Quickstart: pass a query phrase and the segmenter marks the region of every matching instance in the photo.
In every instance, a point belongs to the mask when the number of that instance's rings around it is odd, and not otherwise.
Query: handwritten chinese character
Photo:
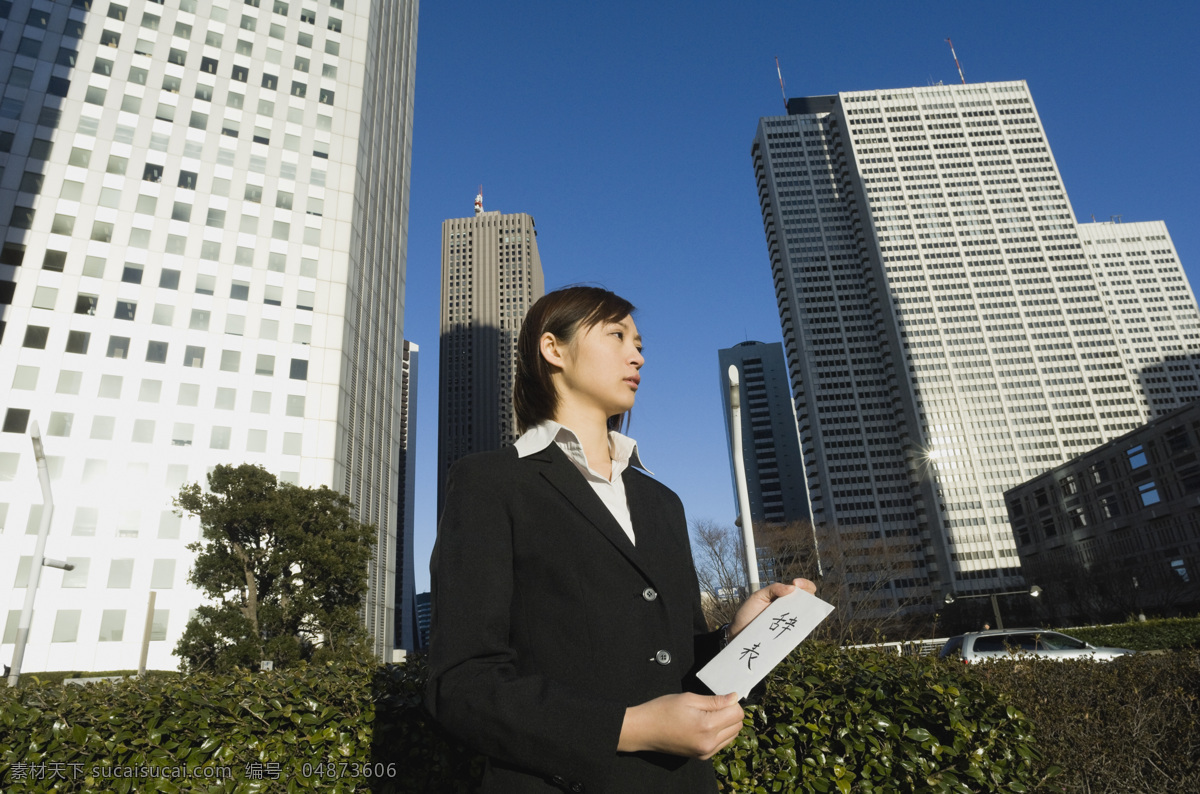
[[[794,628],[798,621],[796,617],[789,617],[790,613],[785,612],[773,619],[769,627],[770,631],[779,631],[775,638],[781,637],[783,633]]]
[[[747,659],[747,669],[751,669],[751,664],[760,655],[757,650],[761,643],[755,643],[752,647],[743,649],[739,659]]]

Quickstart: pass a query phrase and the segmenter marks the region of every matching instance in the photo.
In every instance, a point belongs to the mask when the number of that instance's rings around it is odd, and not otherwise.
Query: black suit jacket
[[[653,753],[619,754],[616,749],[625,708],[667,694],[701,687],[692,673],[718,650],[718,635],[706,631],[682,504],[673,492],[633,467],[622,473],[636,539],[635,546],[575,466],[554,443],[542,451],[520,459],[513,447],[463,458],[449,472],[448,493],[431,562],[432,604],[428,706],[439,722],[490,759],[482,790],[497,792],[716,792],[711,763]]]

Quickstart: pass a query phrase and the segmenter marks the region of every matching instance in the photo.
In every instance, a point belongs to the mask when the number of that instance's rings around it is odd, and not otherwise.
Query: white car
[[[950,638],[940,651],[939,658],[956,658],[967,664],[983,659],[1023,655],[1052,659],[1088,659],[1096,661],[1106,661],[1135,653],[1129,649],[1093,646],[1083,641],[1058,632],[1032,628],[1020,628],[967,633]]]

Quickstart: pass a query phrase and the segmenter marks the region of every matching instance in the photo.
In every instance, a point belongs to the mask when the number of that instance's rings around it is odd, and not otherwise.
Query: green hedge
[[[1127,648],[1138,651],[1159,650],[1200,649],[1200,618],[1172,618],[1149,620],[1142,622],[1132,621],[1127,623],[1065,629],[1064,632],[1094,645]]]
[[[1200,664],[1195,653],[1140,655],[1108,665],[1030,661],[967,667],[928,658],[899,657],[877,649],[850,652],[809,643],[769,676],[760,703],[747,707],[746,730],[715,759],[723,792],[755,792],[1200,791],[1195,759],[1200,757]],[[397,667],[305,666],[269,673],[225,675],[150,675],[143,679],[66,686],[30,680],[18,690],[0,689],[0,790],[43,792],[142,791],[234,792],[279,791],[474,792],[482,761],[432,725],[420,701],[426,673],[422,659]],[[163,778],[161,770],[181,765],[230,772],[223,778]],[[143,773],[135,778],[110,778],[117,768]],[[158,778],[134,767],[158,767]]]
[[[1046,761],[1061,767],[1065,772],[1055,780],[1055,791],[1093,794],[1200,791],[1200,654],[1194,651],[1136,654],[1106,664],[1081,660],[997,660],[969,667],[970,674],[994,689],[1010,694],[1012,701],[1036,726],[1037,745]]]
[[[807,644],[770,675],[761,705],[747,707],[747,726],[733,744],[715,758],[722,790],[732,792],[912,792],[1029,791],[1052,770],[1045,769],[1034,747],[1030,723],[984,682],[953,665],[922,657],[903,657],[878,649],[848,651],[819,644]]]
[[[470,792],[480,765],[432,726],[418,702],[424,671],[419,660],[404,668],[305,666],[269,673],[227,675],[149,676],[143,679],[66,686],[32,681],[15,690],[0,689],[0,790],[86,792],[178,791],[241,792],[318,789],[331,791]],[[204,777],[175,778],[176,770],[185,766]]]

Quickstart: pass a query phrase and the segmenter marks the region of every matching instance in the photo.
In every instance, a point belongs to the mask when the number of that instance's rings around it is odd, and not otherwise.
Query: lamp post
[[[754,538],[742,445],[742,438],[740,392],[740,380],[736,365],[730,365],[727,371],[732,455],[740,512],[740,526],[742,531],[746,579],[749,593],[754,593],[759,589],[757,552]]]
[[[1038,586],[1033,584],[1028,590],[1008,591],[988,594],[966,595],[955,596],[951,593],[946,593],[944,597],[944,602],[948,605],[954,603],[957,599],[980,598],[990,598],[998,629],[1005,629],[998,604],[997,597],[1007,595],[1017,595],[1026,594],[1033,598],[1038,598],[1043,590]]]
[[[31,423],[30,433],[44,502],[33,558],[31,562],[23,607],[19,617],[11,666],[8,673],[8,687],[14,687],[18,685],[29,633],[35,599],[42,566],[59,568],[66,571],[74,570],[74,566],[67,562],[44,558],[44,552],[54,508],[48,469],[37,420]]]

